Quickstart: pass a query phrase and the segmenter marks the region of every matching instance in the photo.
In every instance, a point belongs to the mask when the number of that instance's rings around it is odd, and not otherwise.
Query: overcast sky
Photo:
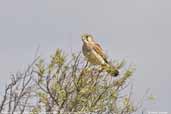
[[[0,70],[1,68],[0,82],[1,90],[5,85],[5,83],[9,80],[10,74],[18,71],[22,71],[34,58],[35,53],[38,46],[40,47],[39,54],[46,59],[49,55],[53,53],[56,48],[61,48],[70,54],[71,52],[80,51],[82,43],[80,39],[80,34],[85,33],[89,33],[93,34],[97,41],[101,43],[109,58],[117,60],[121,60],[125,59],[129,64],[135,64],[137,69],[134,75],[133,82],[135,87],[134,89],[134,93],[137,98],[141,98],[145,94],[146,89],[150,88],[152,94],[157,97],[156,102],[151,102],[146,105],[147,111],[171,112],[171,71],[170,69],[171,63],[171,1],[169,0],[83,0],[9,0],[0,0],[0,54],[1,52],[0,61]]]

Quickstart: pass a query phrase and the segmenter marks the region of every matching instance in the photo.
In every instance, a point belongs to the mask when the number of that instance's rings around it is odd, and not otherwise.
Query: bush
[[[133,73],[134,69],[130,68],[124,71],[122,70],[124,66],[123,62],[119,63],[115,63],[115,66],[123,72],[117,77],[113,77],[104,71],[99,68],[98,66],[94,66],[88,63],[81,55],[81,53],[73,54],[70,58],[65,55],[60,49],[57,49],[53,56],[52,54],[49,64],[39,57],[28,67],[24,73],[18,73],[12,76],[10,85],[9,83],[5,89],[5,93],[0,106],[0,113],[5,112],[9,112],[13,113],[16,112],[23,113],[28,112],[34,114],[45,112],[54,112],[58,113],[77,112],[86,113],[90,112],[95,113],[103,113],[130,114],[137,111],[137,106],[136,108],[131,100],[132,90],[128,92],[121,92],[129,88],[129,80]]]

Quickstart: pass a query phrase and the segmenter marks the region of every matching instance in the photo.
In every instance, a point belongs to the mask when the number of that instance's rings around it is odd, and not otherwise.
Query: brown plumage
[[[94,40],[92,35],[88,34],[83,34],[85,35],[82,35],[83,46],[82,48],[84,56],[86,57],[89,62],[95,65],[100,65],[105,68],[107,72],[115,76],[117,76],[119,73],[119,71],[113,66],[108,62],[107,57],[102,48],[100,45],[101,44],[96,43]]]

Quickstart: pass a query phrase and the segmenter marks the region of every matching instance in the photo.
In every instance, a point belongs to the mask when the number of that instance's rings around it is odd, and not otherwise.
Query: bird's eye
[[[87,42],[89,40],[89,36],[86,36]]]

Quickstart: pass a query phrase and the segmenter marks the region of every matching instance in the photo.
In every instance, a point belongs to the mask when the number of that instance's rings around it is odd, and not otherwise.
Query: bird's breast
[[[89,62],[93,64],[100,65],[105,63],[104,59],[98,54],[95,52],[96,51],[92,49],[91,46],[85,45],[84,44],[82,48],[84,56],[88,59]]]

